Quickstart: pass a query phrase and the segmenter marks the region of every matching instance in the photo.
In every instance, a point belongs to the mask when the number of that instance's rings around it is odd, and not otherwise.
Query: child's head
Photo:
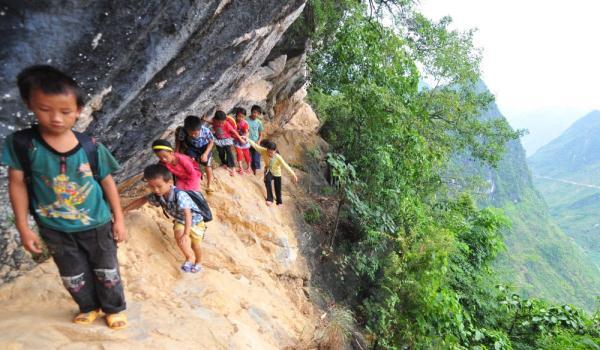
[[[269,140],[262,140],[260,144],[261,144],[261,146],[266,148],[268,152],[269,155],[272,156],[277,152],[277,147],[275,143]]]
[[[219,126],[224,124],[227,118],[226,113],[221,110],[217,110],[214,115],[213,120],[215,123],[215,124]]]
[[[198,137],[200,134],[202,125],[202,121],[199,117],[191,115],[190,115],[185,118],[184,123],[184,129],[188,135],[194,138]]]
[[[75,123],[80,112],[84,105],[83,95],[78,85],[72,78],[53,67],[45,65],[37,65],[26,68],[17,75],[17,83],[22,100],[35,115],[40,125],[44,131],[55,133],[61,133],[70,130]]]
[[[164,165],[160,164],[152,164],[154,165],[147,166],[144,170],[143,178],[145,182],[146,181],[149,188],[155,195],[163,196],[169,193],[173,184],[173,175]]]
[[[235,109],[236,119],[239,121],[245,119],[247,112],[244,108],[240,107],[238,107]]]
[[[253,105],[251,108],[251,113],[250,118],[254,120],[255,119],[262,114],[262,110],[260,106],[256,105]]]
[[[160,162],[167,164],[170,164],[175,162],[174,150],[169,141],[162,139],[157,139],[152,144],[152,149],[155,155],[159,158]]]

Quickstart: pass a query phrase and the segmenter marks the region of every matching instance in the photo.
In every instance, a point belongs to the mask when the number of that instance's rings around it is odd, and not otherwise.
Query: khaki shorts
[[[189,236],[193,244],[194,243],[200,244],[203,240],[206,229],[206,226],[204,222],[199,222],[196,226],[192,226],[190,229]],[[175,223],[173,228],[174,232],[183,231],[185,230],[185,225],[180,223]]]

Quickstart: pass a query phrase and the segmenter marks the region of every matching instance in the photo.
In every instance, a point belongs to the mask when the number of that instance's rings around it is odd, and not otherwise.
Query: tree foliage
[[[554,307],[546,316],[541,310],[540,301],[520,301],[517,308],[514,297],[505,298],[506,289],[497,289],[491,263],[503,246],[501,233],[509,224],[500,211],[477,208],[469,194],[448,192],[441,178],[453,155],[466,153],[493,166],[501,159],[505,143],[520,136],[502,119],[483,119],[479,117],[494,99],[480,82],[479,64],[482,54],[473,46],[472,33],[449,30],[450,18],[434,22],[419,14],[411,1],[319,1],[310,2],[314,23],[314,51],[309,60],[311,72],[310,100],[323,122],[322,134],[333,148],[328,160],[340,187],[351,230],[339,239],[338,250],[360,284],[353,286],[352,298],[358,303],[357,310],[366,330],[374,336],[374,347],[389,349],[518,349],[539,346],[553,336],[598,336],[589,331],[594,327],[581,312]]]

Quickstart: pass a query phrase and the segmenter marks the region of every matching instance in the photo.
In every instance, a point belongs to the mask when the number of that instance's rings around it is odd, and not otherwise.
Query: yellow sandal
[[[89,312],[83,313],[78,313],[73,320],[74,323],[81,325],[87,325],[93,323],[96,319],[96,318],[100,316],[102,310],[98,309],[97,310],[93,310]]]
[[[108,326],[110,328],[113,330],[118,330],[123,329],[127,327],[127,318],[125,314],[123,313],[118,313],[114,314],[107,314],[105,318]]]

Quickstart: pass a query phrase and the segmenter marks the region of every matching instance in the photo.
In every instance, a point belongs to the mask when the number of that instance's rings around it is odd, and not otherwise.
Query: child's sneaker
[[[183,265],[182,263],[181,270],[184,272],[192,272],[192,269],[194,265],[192,262],[186,261]]]
[[[195,264],[193,265],[192,266],[190,272],[195,273],[201,272],[202,268],[201,264]]]

